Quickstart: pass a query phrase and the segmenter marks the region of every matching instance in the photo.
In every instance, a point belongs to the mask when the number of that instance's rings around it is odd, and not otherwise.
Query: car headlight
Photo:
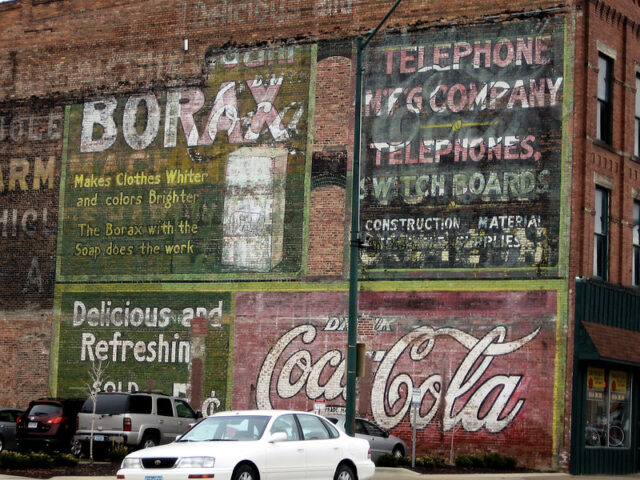
[[[182,468],[213,468],[215,464],[215,457],[182,457],[176,466]]]
[[[140,458],[134,457],[125,457],[122,462],[121,467],[123,469],[138,469],[142,468],[142,464],[141,463]]]

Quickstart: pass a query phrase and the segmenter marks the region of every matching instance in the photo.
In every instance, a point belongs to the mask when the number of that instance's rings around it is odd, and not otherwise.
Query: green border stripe
[[[305,199],[304,203],[303,224],[302,241],[301,264],[301,270],[306,273],[308,269],[309,245],[310,240],[309,236],[310,224],[311,192],[311,182],[314,138],[315,103],[316,95],[317,67],[317,44],[313,44],[311,48],[310,57],[310,75],[308,105],[307,138],[306,151],[306,160],[304,180],[304,193]]]
[[[347,281],[330,283],[312,282],[268,282],[214,283],[148,283],[60,284],[56,285],[56,296],[65,293],[124,292],[159,292],[163,291],[190,292],[248,292],[257,291],[280,292],[315,292],[348,291],[349,286]],[[360,291],[515,291],[540,290],[559,290],[566,289],[566,280],[558,280],[457,280],[445,281],[441,280],[427,281],[360,281]]]
[[[59,198],[58,205],[58,222],[57,245],[56,268],[56,281],[62,280],[61,268],[62,248],[62,238],[64,218],[64,203],[66,187],[67,167],[69,159],[68,158],[68,142],[70,123],[70,117],[71,107],[67,105],[65,108],[65,115],[63,139],[63,145],[62,160],[60,178]]]

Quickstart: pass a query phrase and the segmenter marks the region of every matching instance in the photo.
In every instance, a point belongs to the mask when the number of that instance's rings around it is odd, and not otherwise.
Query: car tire
[[[158,441],[154,435],[150,434],[144,434],[142,440],[140,443],[140,449],[150,448],[158,445]]]
[[[334,476],[334,480],[357,480],[352,469],[349,465],[345,464],[340,464],[336,470],[336,472]]]
[[[234,480],[258,480],[258,477],[254,469],[250,465],[246,464],[241,464],[243,465],[238,466],[235,471],[232,478]]]
[[[404,450],[403,448],[399,446],[395,446],[392,451],[392,455],[397,458],[400,458],[405,456]]]
[[[80,441],[76,441],[71,444],[70,451],[70,453],[76,457],[80,457],[82,454],[82,444]]]

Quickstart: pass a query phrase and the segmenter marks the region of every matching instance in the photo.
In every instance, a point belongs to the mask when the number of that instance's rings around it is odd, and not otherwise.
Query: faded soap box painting
[[[262,272],[268,272],[282,260],[283,248],[287,151],[280,148],[258,148],[244,147],[230,154],[226,170],[226,193],[224,207],[222,264],[240,269]]]

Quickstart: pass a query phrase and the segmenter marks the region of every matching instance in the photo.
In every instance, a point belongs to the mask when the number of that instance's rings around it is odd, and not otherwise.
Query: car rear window
[[[137,414],[150,414],[152,411],[152,398],[147,395],[136,395],[112,393],[107,393],[103,394],[99,394],[97,398],[96,413],[101,414],[114,415],[126,413]],[[93,413],[93,402],[90,396],[84,403],[81,410],[82,413]]]
[[[62,407],[59,405],[47,403],[36,403],[30,407],[27,415],[32,416],[39,416],[58,415],[62,413]]]
[[[127,411],[128,399],[128,395],[114,394],[99,394],[97,397],[96,414],[120,414]],[[84,403],[80,412],[87,413],[93,413],[93,400],[90,396]]]

